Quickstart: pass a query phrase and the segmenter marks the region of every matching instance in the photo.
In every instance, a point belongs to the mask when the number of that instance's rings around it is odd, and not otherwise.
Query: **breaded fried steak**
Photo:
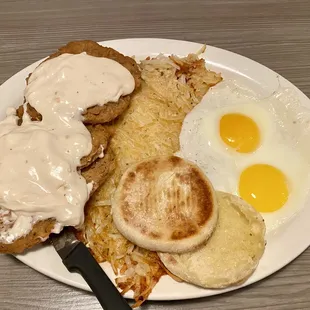
[[[88,124],[86,126],[91,135],[92,139],[92,149],[90,153],[86,156],[82,158],[80,168],[81,169],[89,165],[102,155],[107,146],[112,131],[109,126],[104,125],[100,124]],[[42,117],[33,107],[28,104],[27,106],[27,110],[32,121],[42,121]],[[19,126],[22,122],[23,111],[24,113],[23,104],[15,111],[19,119]]]
[[[16,240],[12,243],[0,243],[0,253],[17,254],[24,252],[25,250],[45,241],[53,231],[56,223],[55,219],[46,219],[48,220],[41,221],[34,224],[33,228],[30,233]],[[109,147],[103,158],[99,158],[89,166],[81,170],[82,176],[86,179],[87,183],[93,182],[92,188],[91,195],[100,187],[114,170],[115,168],[115,161],[113,151]],[[0,216],[0,230],[8,228],[2,220]]]
[[[91,187],[90,196],[102,185],[115,168],[115,160],[113,151],[108,144],[112,133],[111,126],[103,124],[116,118],[128,107],[131,98],[132,92],[140,87],[141,81],[141,77],[139,69],[136,63],[132,58],[125,56],[110,48],[103,47],[92,41],[80,41],[78,42],[72,42],[61,48],[44,61],[38,68],[49,62],[54,63],[57,57],[72,57],[78,61],[82,61],[81,65],[87,69],[89,66],[85,65],[84,59],[93,64],[98,63],[101,67],[103,71],[98,71],[96,65],[93,65],[92,72],[103,72],[109,76],[101,78],[104,82],[100,82],[101,88],[97,87],[100,91],[100,97],[88,102],[84,105],[85,100],[91,92],[88,91],[84,83],[79,83],[80,87],[85,88],[86,95],[82,96],[78,104],[75,103],[74,96],[71,95],[70,100],[65,105],[72,103],[78,106],[77,110],[72,107],[72,111],[76,111],[83,116],[83,122],[90,134],[91,138],[92,149],[88,155],[80,158],[80,165],[73,172],[80,171],[86,182]],[[34,220],[31,224],[32,228],[30,232],[14,239],[5,239],[6,237],[0,241],[0,253],[20,253],[47,239],[49,235],[55,228],[55,224],[58,223],[55,218],[51,217],[44,220]],[[31,126],[32,122],[36,122],[41,125],[38,130],[39,134],[44,133],[45,120],[53,119],[45,112],[49,110],[49,105],[41,110],[41,106],[36,105],[36,109],[32,106],[32,102],[41,102],[37,100],[48,102],[44,98],[37,97],[36,101],[27,100],[27,93],[24,100],[27,104],[27,113],[31,119],[23,124],[24,109],[25,104],[20,106],[16,111],[16,115],[18,118],[18,127]],[[0,231],[5,232],[14,226],[19,218],[10,209],[0,208]],[[62,125],[75,118],[64,108],[65,122],[60,117],[60,124]],[[35,70],[27,79],[27,87],[38,78],[38,74]],[[36,87],[46,87],[58,85],[58,81],[48,85],[40,83],[36,84]],[[101,94],[108,88],[107,96],[100,103]],[[64,130],[72,130],[68,122],[68,126],[64,125]],[[57,110],[51,112],[60,114],[63,109]],[[117,102],[112,102],[110,98],[119,98]],[[48,65],[44,67],[53,70],[53,65]],[[107,73],[104,72],[105,68],[103,64],[109,67]],[[86,154],[79,150],[78,148],[76,154]],[[82,142],[82,149],[86,147],[87,143]],[[85,81],[92,85],[96,85],[90,80]],[[97,62],[99,57],[103,57],[103,61]],[[115,90],[111,91],[109,87],[103,85],[109,85]],[[73,70],[81,66],[72,66]],[[52,94],[57,93],[58,89],[55,89]],[[51,100],[57,100],[55,95]],[[76,118],[81,124],[81,118]],[[86,133],[78,132],[82,136]],[[92,105],[96,102],[98,102],[97,106]],[[111,74],[112,71],[112,83],[110,78]],[[74,81],[74,75],[70,81]],[[36,91],[30,93],[36,95]],[[67,171],[71,174],[71,168]],[[66,153],[71,154],[69,149]],[[114,73],[116,74],[114,83]],[[52,154],[54,149],[50,149]],[[94,78],[93,74],[90,78]]]
[[[104,47],[93,41],[86,40],[84,41],[76,41],[68,43],[67,45],[62,47],[48,58],[45,61],[52,59],[66,53],[71,54],[87,53],[89,55],[96,57],[103,57],[111,59],[117,62],[126,68],[132,75],[135,81],[135,90],[139,89],[141,85],[141,74],[138,66],[135,60],[118,52],[112,48]],[[105,123],[111,121],[123,113],[129,105],[132,94],[120,98],[118,102],[108,102],[102,106],[98,105],[87,109],[87,111],[83,113],[84,119],[84,123],[93,124]],[[36,113],[28,105],[27,108],[27,112],[35,119],[39,119],[42,117]],[[19,106],[18,115],[23,115],[23,106]]]

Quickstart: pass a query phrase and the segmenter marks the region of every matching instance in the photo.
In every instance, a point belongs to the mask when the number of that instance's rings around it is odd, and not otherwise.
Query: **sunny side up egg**
[[[235,85],[231,82],[223,82],[210,90],[201,103],[190,112],[184,120],[180,137],[180,150],[177,155],[192,161],[202,168],[211,181],[216,189],[238,195],[247,201],[261,213],[266,221],[267,231],[271,231],[291,218],[300,208],[304,206],[309,197],[310,181],[310,110],[300,106],[297,101],[284,93],[278,93],[265,99],[259,99],[252,93]]]

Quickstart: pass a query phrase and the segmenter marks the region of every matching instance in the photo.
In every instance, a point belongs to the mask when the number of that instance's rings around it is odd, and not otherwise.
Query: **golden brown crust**
[[[98,125],[88,125],[86,126],[91,135],[92,139],[92,149],[89,155],[85,156],[81,160],[80,170],[88,166],[101,156],[102,152],[104,153],[104,152],[107,148],[108,142],[110,138],[111,134],[111,132],[108,127],[100,124],[96,124]]]
[[[27,249],[32,247],[38,244],[43,242],[46,238],[47,239],[51,232],[54,228],[56,222],[52,219],[48,219],[48,220],[37,222],[34,226],[30,233],[25,236],[18,239],[12,243],[8,244],[2,243],[0,243],[0,253],[13,254],[17,254],[21,253]]]
[[[31,119],[31,121],[42,121],[42,115],[38,112],[37,112],[35,108],[33,108],[28,102],[27,105],[27,112]],[[17,115],[19,119],[18,121],[18,125],[21,125],[22,123],[22,119],[24,112],[24,106],[22,105],[18,107],[16,111],[16,115]]]
[[[115,167],[115,159],[113,151],[109,147],[105,153],[103,158],[99,158],[94,162],[93,163],[82,170],[82,176],[86,179],[87,183],[92,182],[93,182],[93,186],[91,194],[92,194],[103,184],[110,174],[114,171]]]
[[[86,115],[84,113],[84,123],[90,124],[105,123],[112,121],[120,115],[126,110],[130,103],[131,97],[130,95],[122,97],[121,97],[117,103],[111,102],[104,104],[106,105],[100,106],[95,106],[88,109]]]

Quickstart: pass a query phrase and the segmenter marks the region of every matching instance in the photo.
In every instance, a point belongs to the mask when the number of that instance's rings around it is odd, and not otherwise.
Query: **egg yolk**
[[[274,167],[266,164],[256,164],[245,169],[241,174],[239,182],[239,193],[241,197],[255,208],[258,212],[273,212],[279,209],[287,202],[289,194],[288,186],[286,176],[281,171]]]
[[[256,123],[250,118],[242,114],[234,113],[230,114],[223,115],[220,121],[220,134],[221,138],[225,144],[234,149],[238,152],[243,153],[250,153],[256,150],[260,143],[260,132],[258,127]]]

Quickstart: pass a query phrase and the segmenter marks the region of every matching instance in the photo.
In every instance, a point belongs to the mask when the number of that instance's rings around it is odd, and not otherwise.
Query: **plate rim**
[[[179,296],[174,295],[172,296],[163,295],[156,293],[150,295],[148,300],[180,300],[198,298],[211,296],[226,293],[226,292],[236,290],[242,287],[250,285],[263,279],[271,275],[284,267],[295,259],[309,247],[310,243],[310,233],[308,237],[303,238],[308,240],[297,246],[299,250],[295,250],[295,254],[286,256],[286,259],[282,259],[281,263],[271,272],[267,270],[251,282],[251,278],[247,282],[240,286],[233,287],[223,290],[218,290],[214,291],[210,294],[205,293],[210,290],[197,289],[197,293],[195,294],[188,295],[180,293]],[[236,53],[229,50],[210,45],[206,45],[207,51],[211,49],[214,51],[218,51],[222,53],[227,53],[240,60],[250,62],[257,66],[261,67],[269,73],[278,77],[297,92],[301,99],[307,101],[310,108],[310,99],[298,88],[284,77],[266,66],[248,57]],[[99,44],[108,46],[118,44],[123,44],[127,42],[139,43],[143,42],[152,45],[156,42],[162,44],[182,44],[196,46],[196,47],[203,46],[203,43],[173,39],[149,38],[126,38],[122,39],[103,41],[98,42]],[[38,266],[34,266],[27,258],[27,255],[16,255],[15,257],[27,265],[41,273],[62,283],[88,291],[91,291],[89,287],[85,283],[78,282],[69,278],[65,278]],[[0,85],[0,96],[3,89],[7,87],[19,76],[24,75],[43,60],[47,57],[45,57],[27,66],[14,74]],[[132,298],[132,294],[126,294],[125,297]],[[208,59],[205,60],[209,65]]]

